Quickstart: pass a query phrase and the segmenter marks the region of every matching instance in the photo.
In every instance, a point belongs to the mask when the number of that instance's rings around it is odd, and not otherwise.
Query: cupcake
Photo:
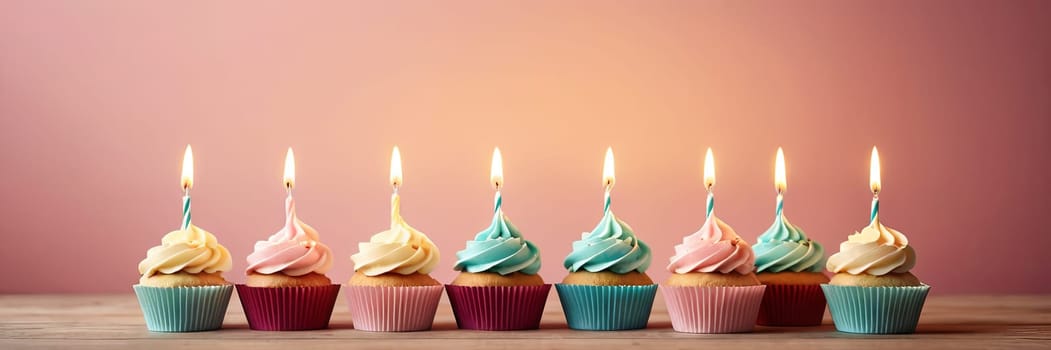
[[[754,328],[765,288],[753,274],[755,256],[750,246],[736,234],[733,229],[711,212],[700,230],[684,238],[681,244],[674,247],[675,252],[667,269],[673,273],[662,286],[674,330],[689,333],[730,333],[749,332]]]
[[[474,240],[466,242],[466,249],[457,252],[457,261],[453,269],[461,272],[455,280],[446,287],[459,328],[486,330],[517,330],[538,328],[551,285],[545,283],[538,274],[541,264],[538,248],[531,242],[524,239],[519,231],[502,212],[500,198],[498,193],[496,209],[490,226],[476,235]]]
[[[581,330],[621,330],[646,328],[657,287],[645,272],[652,260],[651,250],[646,244],[637,238],[630,226],[616,217],[610,209],[607,192],[607,200],[603,217],[595,229],[590,232],[582,233],[582,238],[572,244],[572,251],[565,259],[564,266],[569,272],[568,276],[556,286],[569,328]]]
[[[214,235],[187,222],[186,228],[168,233],[162,239],[161,245],[147,250],[146,258],[137,265],[141,276],[139,284],[133,286],[143,312],[148,330],[156,332],[184,332],[214,330],[221,328],[233,288],[222,276],[222,272],[229,270],[232,265],[229,251],[218,243]]]
[[[924,284],[910,272],[916,261],[916,256],[905,235],[880,223],[877,213],[869,225],[859,232],[849,236],[840,246],[840,251],[828,258],[827,269],[835,274],[829,283],[822,285],[835,326],[839,331],[853,333],[883,334],[892,333],[914,333],[921,311],[930,287]]]
[[[289,195],[286,201],[286,219],[284,227],[264,241],[257,242],[252,253],[247,257],[246,284],[236,287],[251,330],[279,331],[311,330],[327,328],[340,286],[324,275],[332,266],[331,250],[320,241],[317,231],[297,218],[293,197]]]
[[[439,261],[439,250],[427,236],[407,224],[400,215],[400,197],[396,194],[392,195],[391,229],[373,235],[370,240],[359,244],[359,252],[351,256],[356,271],[348,284],[348,297],[350,309],[355,328],[366,331],[393,332],[426,330],[431,328],[443,288],[441,284],[429,275]]]
[[[820,285],[829,281],[822,271],[825,263],[824,250],[821,244],[808,238],[802,230],[788,221],[779,205],[774,222],[768,230],[758,237],[758,241],[754,247],[757,279],[766,286],[757,324],[768,326],[813,326],[820,325],[823,319],[826,302]]]

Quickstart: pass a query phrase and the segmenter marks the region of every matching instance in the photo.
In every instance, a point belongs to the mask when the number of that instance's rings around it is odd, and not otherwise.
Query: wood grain
[[[950,348],[961,349],[1009,348],[1051,348],[1051,295],[1015,296],[932,296],[925,307],[917,333],[910,335],[857,335],[835,332],[827,315],[823,327],[781,328],[759,327],[751,334],[701,335],[677,333],[670,328],[670,322],[659,292],[648,329],[635,331],[595,332],[567,330],[557,297],[553,291],[539,331],[490,332],[458,330],[446,299],[440,306],[433,331],[409,333],[371,333],[353,329],[344,297],[340,297],[329,330],[298,332],[262,332],[249,330],[236,295],[232,299],[223,331],[169,334],[147,332],[134,294],[106,295],[0,295],[0,349],[83,348],[87,349],[148,348],[152,350],[178,349],[190,346],[211,349],[288,349],[292,346],[311,348],[347,348],[364,349],[381,348],[418,349],[518,348],[548,349],[580,347],[623,348],[631,346],[660,349],[696,349],[702,347],[805,349],[875,348],[880,349]]]

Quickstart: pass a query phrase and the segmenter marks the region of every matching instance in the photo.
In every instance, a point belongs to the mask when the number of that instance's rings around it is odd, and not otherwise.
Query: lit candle
[[[502,156],[498,147],[493,150],[491,165],[491,181],[495,189],[494,212],[500,212],[502,205],[501,189],[504,181],[502,166]]]
[[[880,162],[877,148],[874,146],[872,150],[870,161],[870,186],[873,194],[873,198],[870,216],[870,221],[874,221],[878,218],[879,210],[879,198],[878,196],[881,189]]]
[[[714,197],[712,189],[713,189],[715,182],[715,173],[714,158],[711,147],[709,147],[706,152],[703,171],[704,177],[704,182],[707,193],[706,218],[711,216],[714,209]]]
[[[295,162],[293,150],[290,146],[286,152],[286,156],[284,164],[284,174],[283,178],[284,184],[290,197],[291,195],[291,191],[294,187],[295,177]]]
[[[395,146],[392,151],[390,169],[390,181],[392,185],[394,194],[396,195],[400,186],[402,185],[403,181],[401,159],[399,148]]]
[[[181,185],[184,191],[183,202],[183,215],[182,219],[181,230],[185,230],[189,228],[191,224],[191,202],[189,192],[193,185],[193,175],[194,171],[192,149],[189,144],[186,146],[182,166]]]
[[[391,201],[391,213],[392,227],[396,226],[396,221],[400,220],[400,202],[399,189],[403,182],[401,158],[399,149],[396,145],[392,151],[390,169],[390,180],[393,190]]]
[[[604,205],[604,211],[609,211],[611,203],[611,191],[615,183],[615,179],[614,158],[612,148],[608,147],[604,158],[603,177],[603,184],[605,188]]]
[[[783,212],[783,194],[787,188],[785,161],[783,151],[781,147],[779,147],[776,154],[775,167],[775,187],[777,194],[776,215],[781,216]]]
[[[287,195],[286,202],[286,232],[298,232],[295,228],[297,219],[294,200],[292,195],[292,191],[295,185],[295,160],[293,151],[291,147],[289,147],[286,153],[284,168],[283,182],[286,188]]]

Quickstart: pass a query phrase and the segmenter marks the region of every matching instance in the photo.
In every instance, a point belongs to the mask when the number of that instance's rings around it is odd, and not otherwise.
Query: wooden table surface
[[[552,291],[540,330],[504,332],[458,330],[446,299],[439,307],[433,330],[413,333],[374,333],[354,330],[344,296],[339,298],[329,330],[294,332],[265,332],[249,330],[236,295],[232,299],[223,330],[193,333],[152,333],[147,330],[134,294],[101,295],[0,295],[0,349],[81,348],[97,349],[134,348],[157,350],[193,347],[204,349],[290,349],[290,347],[359,349],[396,347],[400,349],[530,348],[539,349],[591,346],[605,349],[638,346],[661,349],[695,349],[707,347],[802,349],[885,348],[899,350],[921,348],[983,349],[988,348],[1030,348],[1051,349],[1051,295],[1015,296],[933,296],[928,299],[916,335],[858,335],[835,332],[828,315],[821,327],[790,328],[757,327],[753,334],[702,335],[673,332],[659,292],[647,330],[600,332],[568,330],[556,294]]]

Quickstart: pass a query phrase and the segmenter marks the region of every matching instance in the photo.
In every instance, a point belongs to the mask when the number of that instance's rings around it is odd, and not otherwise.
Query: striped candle
[[[189,194],[183,196],[183,217],[182,221],[181,230],[185,230],[189,228],[191,224],[191,200]]]
[[[874,221],[878,217],[879,211],[879,201],[878,196],[874,196],[872,203],[870,215],[870,221]]]
[[[706,218],[710,217],[713,211],[714,207],[714,197],[713,192],[709,191],[707,196],[706,211]]]
[[[181,227],[181,230],[187,230],[191,225],[191,202],[189,194],[190,189],[193,187],[193,176],[194,170],[192,149],[190,145],[187,145],[184,154],[182,166],[181,187],[184,192],[183,203],[183,215]]]

